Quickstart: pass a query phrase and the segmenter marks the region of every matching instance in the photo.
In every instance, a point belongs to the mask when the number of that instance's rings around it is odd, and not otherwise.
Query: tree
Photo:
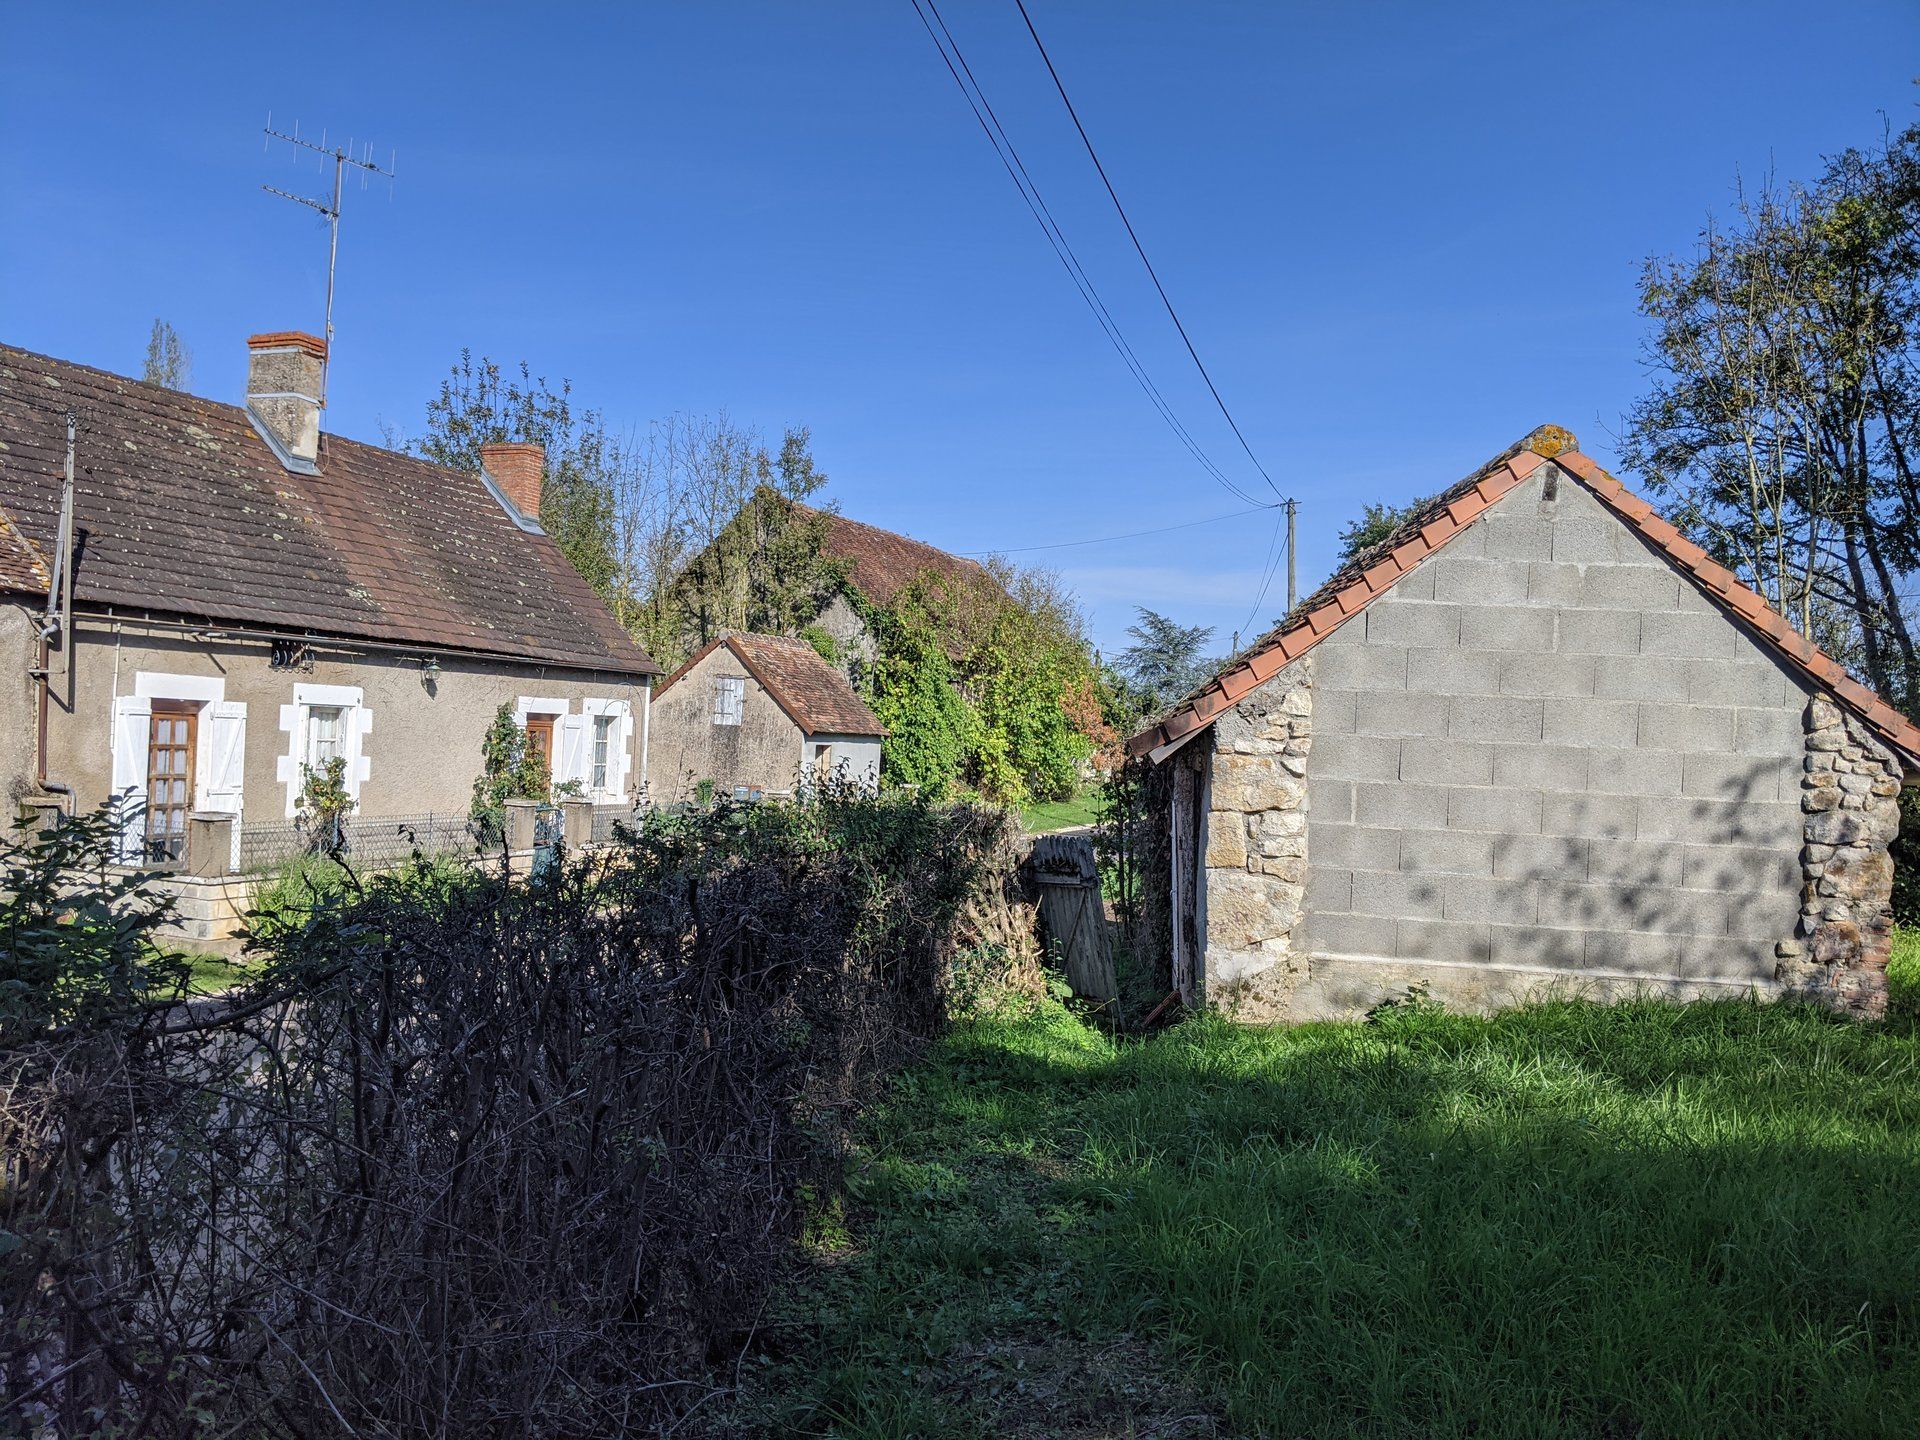
[[[1692,255],[1649,260],[1642,277],[1641,309],[1654,325],[1646,350],[1653,388],[1630,416],[1625,456],[1664,500],[1670,517],[1789,621],[1909,711],[1920,701],[1920,670],[1910,616],[1912,572],[1920,565],[1920,131],[1916,126],[1868,151],[1845,151],[1813,185],[1739,189],[1730,219],[1707,227]]]
[[[143,381],[178,391],[185,390],[189,382],[191,362],[190,353],[172,326],[160,318],[155,318],[148,341],[142,376]]]
[[[539,521],[572,565],[618,614],[631,606],[631,596],[623,590],[617,511],[620,473],[628,461],[621,442],[609,432],[599,411],[574,411],[569,381],[554,388],[523,361],[510,373],[484,355],[477,363],[465,348],[427,408],[427,434],[412,443],[413,452],[450,468],[478,471],[482,445],[505,441],[538,442],[546,453]]]
[[[1135,642],[1120,653],[1115,666],[1133,692],[1138,715],[1150,714],[1173,702],[1203,680],[1209,666],[1200,653],[1214,633],[1213,627],[1185,627],[1151,609],[1137,607],[1138,622],[1125,632]]]
[[[1384,502],[1365,504],[1361,517],[1348,523],[1339,536],[1340,551],[1335,568],[1342,567],[1362,553],[1383,541],[1428,503],[1432,497],[1423,497],[1398,508]]]
[[[481,769],[474,782],[469,816],[482,836],[496,840],[504,835],[505,802],[511,798],[547,800],[551,787],[548,767],[542,756],[529,744],[526,730],[517,722],[509,705],[501,704],[482,742]]]

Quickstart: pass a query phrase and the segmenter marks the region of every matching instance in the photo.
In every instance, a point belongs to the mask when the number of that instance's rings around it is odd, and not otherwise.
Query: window
[[[833,748],[831,744],[819,744],[815,750],[815,772],[818,779],[824,782],[830,780],[833,774]]]
[[[610,788],[611,762],[614,729],[617,716],[602,714],[593,717],[590,766],[590,789],[596,793],[604,793]]]
[[[744,677],[720,677],[716,679],[715,703],[713,723],[718,726],[739,726],[742,722],[744,706]]]
[[[145,858],[150,861],[178,861],[185,858],[186,823],[193,806],[197,706],[155,701],[150,718],[147,775],[147,816]]]
[[[345,730],[343,708],[336,706],[313,706],[308,713],[305,763],[314,773],[324,776],[329,762],[345,756]]]

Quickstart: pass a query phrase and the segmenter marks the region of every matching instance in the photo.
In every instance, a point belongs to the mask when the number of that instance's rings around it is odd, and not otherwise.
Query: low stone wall
[[[1303,915],[1307,869],[1308,824],[1306,775],[1312,743],[1312,658],[1307,656],[1285,667],[1216,722],[1206,814],[1204,995],[1207,1005],[1250,1021],[1286,1020],[1295,990],[1306,977],[1307,958],[1295,952],[1294,935]]]
[[[1883,1015],[1887,1002],[1885,973],[1891,947],[1893,866],[1889,850],[1898,832],[1903,768],[1890,751],[1851,716],[1823,696],[1815,696],[1806,707],[1807,745],[1802,803],[1807,818],[1801,861],[1805,884],[1799,936],[1780,945],[1779,979],[1793,990],[1818,997],[1847,1012],[1867,1016]]]

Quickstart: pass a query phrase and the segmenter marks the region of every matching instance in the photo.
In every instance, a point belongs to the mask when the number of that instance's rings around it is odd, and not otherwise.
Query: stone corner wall
[[[1208,1006],[1254,1022],[1287,1020],[1294,992],[1306,976],[1306,955],[1295,953],[1293,937],[1303,917],[1307,868],[1307,770],[1312,741],[1312,658],[1304,657],[1281,670],[1217,719],[1211,756],[1203,862],[1205,909],[1203,988]]]
[[[1805,714],[1807,748],[1801,805],[1806,815],[1801,865],[1805,884],[1798,937],[1779,943],[1778,978],[1790,992],[1817,998],[1844,1012],[1870,1018],[1884,1014],[1887,1001],[1886,970],[1893,935],[1891,846],[1901,821],[1898,800],[1904,777],[1900,761],[1853,717],[1822,695],[1810,699]]]

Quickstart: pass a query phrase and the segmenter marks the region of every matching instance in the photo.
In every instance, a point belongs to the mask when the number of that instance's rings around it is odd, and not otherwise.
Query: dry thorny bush
[[[528,882],[493,868],[415,865],[254,920],[255,981],[220,999],[184,1002],[118,988],[122,1003],[0,1014],[0,1267],[0,1429],[52,1435],[596,1436],[667,1427],[714,1392],[751,1333],[797,1218],[797,1195],[829,1159],[844,1105],[939,1026],[957,913],[1001,839],[999,815],[837,794],[800,806],[728,807],[648,820],[609,850],[561,856]],[[68,909],[45,905],[7,932],[38,956],[74,922],[73,896],[91,894],[88,868],[13,846],[11,880],[65,865]],[[136,972],[152,956],[138,892],[117,895],[103,972]]]

